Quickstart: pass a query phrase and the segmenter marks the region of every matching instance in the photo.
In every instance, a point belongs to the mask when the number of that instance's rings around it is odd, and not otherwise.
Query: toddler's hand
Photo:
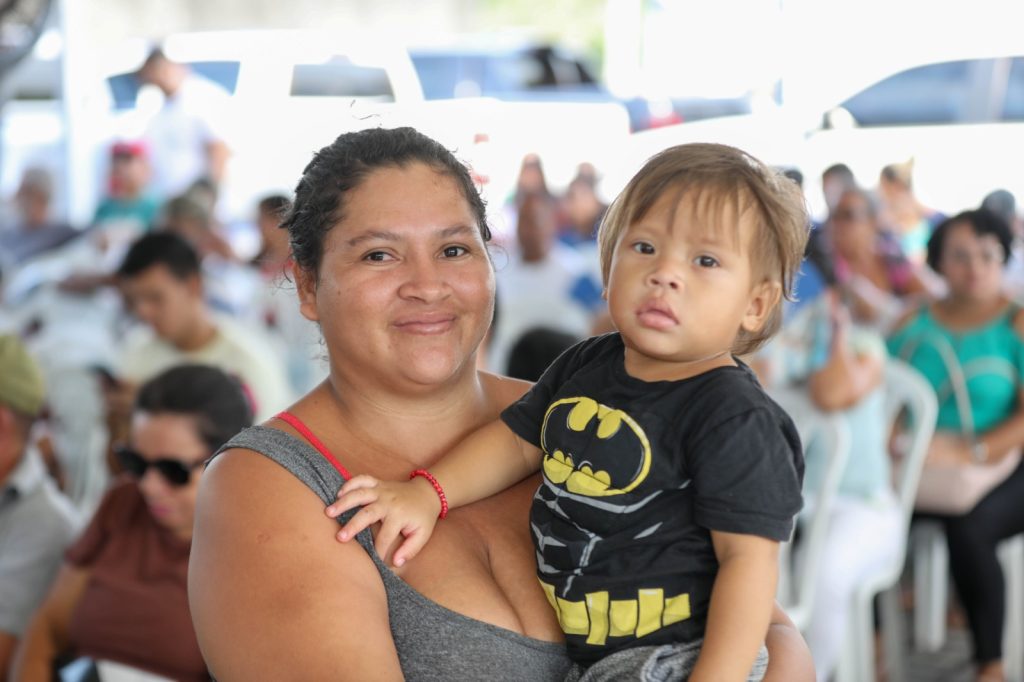
[[[429,539],[441,508],[437,493],[429,482],[419,477],[407,482],[381,481],[369,475],[358,475],[346,482],[337,493],[337,501],[326,508],[326,514],[333,519],[355,507],[363,506],[342,528],[337,534],[337,539],[344,542],[379,520],[382,524],[375,537],[375,547],[380,557],[385,557],[394,548],[393,564],[401,567],[406,561],[415,557]],[[396,550],[393,545],[401,535],[403,539]]]

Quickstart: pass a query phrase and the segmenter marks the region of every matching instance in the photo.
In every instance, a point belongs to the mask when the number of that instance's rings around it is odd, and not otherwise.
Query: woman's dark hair
[[[195,421],[198,435],[212,452],[218,448],[243,429],[252,425],[253,415],[250,403],[239,381],[219,369],[204,365],[180,365],[166,371],[144,384],[141,388],[135,402],[135,410],[151,414],[175,414],[193,417]]]
[[[980,237],[991,235],[997,238],[1003,249],[1003,264],[1008,261],[1011,251],[1013,238],[1011,230],[1007,223],[994,212],[984,209],[966,210],[945,220],[936,227],[927,244],[927,264],[938,273],[944,250],[944,243],[947,235],[954,226],[961,224],[968,224],[975,234]]]
[[[376,128],[342,134],[331,144],[318,151],[304,170],[295,190],[295,197],[280,226],[289,231],[293,257],[298,266],[311,273],[318,273],[322,257],[324,240],[330,229],[344,218],[344,195],[354,189],[373,171],[387,167],[403,167],[416,162],[422,163],[455,180],[471,209],[485,242],[491,240],[484,203],[474,185],[467,168],[443,145],[410,127],[392,129]]]

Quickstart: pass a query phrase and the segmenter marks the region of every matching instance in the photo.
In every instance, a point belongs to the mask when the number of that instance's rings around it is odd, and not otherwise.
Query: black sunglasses
[[[192,471],[201,467],[205,464],[205,460],[189,463],[171,458],[161,458],[154,461],[147,460],[135,451],[125,446],[120,446],[114,451],[122,469],[137,479],[141,479],[149,467],[154,467],[167,483],[175,487],[182,487],[189,483]]]

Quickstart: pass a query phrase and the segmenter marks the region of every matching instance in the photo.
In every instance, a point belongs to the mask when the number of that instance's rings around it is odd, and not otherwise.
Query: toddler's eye
[[[700,267],[705,268],[714,268],[719,266],[719,262],[713,257],[704,255],[705,256],[699,256],[694,260]]]
[[[464,246],[452,245],[453,246],[448,246],[443,249],[443,255],[447,258],[455,258],[464,255],[468,253],[468,249]]]
[[[650,255],[655,252],[654,246],[649,243],[640,241],[642,242],[637,242],[632,245],[633,250],[641,254]]]

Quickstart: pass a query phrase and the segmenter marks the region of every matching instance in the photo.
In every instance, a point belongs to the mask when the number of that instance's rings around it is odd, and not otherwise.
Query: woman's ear
[[[760,331],[780,301],[782,293],[782,288],[780,282],[764,281],[754,286],[748,306],[740,326],[746,331],[751,333]]]
[[[311,272],[304,268],[299,267],[295,267],[294,274],[299,301],[301,314],[308,319],[314,322],[319,322],[319,317],[316,304],[316,295],[317,289],[316,274]]]

